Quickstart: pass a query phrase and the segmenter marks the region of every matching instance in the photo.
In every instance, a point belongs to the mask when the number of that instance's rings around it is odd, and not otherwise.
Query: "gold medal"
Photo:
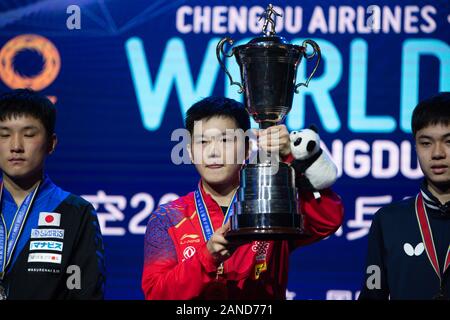
[[[216,274],[216,279],[208,284],[204,292],[205,292],[205,299],[208,300],[224,300],[228,299],[228,291],[227,287],[226,282],[225,280],[222,280],[220,276],[224,274],[224,263],[222,262],[217,269]]]
[[[435,300],[447,300],[447,298],[441,293],[439,293],[432,298]]]
[[[442,287],[441,287],[439,292],[434,296],[433,295],[433,300],[448,300],[444,294],[442,290]]]
[[[224,266],[223,262],[222,262],[217,269],[216,274],[216,280],[218,280],[220,275],[222,275],[224,272]]]
[[[7,298],[6,291],[4,287],[1,284],[0,287],[0,301],[8,299]]]

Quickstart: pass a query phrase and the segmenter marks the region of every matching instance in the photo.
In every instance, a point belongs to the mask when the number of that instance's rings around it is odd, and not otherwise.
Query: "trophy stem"
[[[259,128],[263,130],[268,128],[274,125],[274,123],[272,122],[267,121],[263,121],[259,123]]]
[[[277,124],[271,121],[263,121],[259,122],[259,128],[260,130],[264,130],[268,128]],[[260,155],[259,151],[257,154],[257,163],[265,163],[269,160],[267,158],[266,161],[262,161]],[[270,158],[270,152],[268,152],[266,156]],[[278,160],[280,159],[277,156]]]

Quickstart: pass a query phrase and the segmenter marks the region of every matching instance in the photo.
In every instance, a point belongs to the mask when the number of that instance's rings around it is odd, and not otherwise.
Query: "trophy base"
[[[244,214],[242,215],[235,215],[231,217],[231,230],[226,235],[226,239],[231,240],[245,241],[262,240],[293,240],[306,238],[310,235],[301,229],[301,215],[295,214]]]
[[[305,233],[300,229],[282,228],[273,227],[271,228],[242,228],[238,230],[228,232],[225,237],[229,241],[260,241],[283,240],[298,240],[303,239],[308,237],[309,235]]]

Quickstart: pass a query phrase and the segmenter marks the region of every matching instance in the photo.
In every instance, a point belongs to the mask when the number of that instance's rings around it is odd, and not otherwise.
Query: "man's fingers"
[[[285,144],[287,141],[284,139],[264,139],[259,141],[259,143],[262,145],[274,146],[275,145]]]
[[[224,251],[219,253],[215,253],[214,255],[215,259],[216,259],[220,262],[222,262],[228,259],[232,254],[232,253],[227,250],[228,251]]]
[[[219,243],[214,243],[213,246],[214,251],[216,254],[220,254],[223,251],[228,250],[227,246],[223,244]]]
[[[284,136],[281,136],[276,138],[274,137],[270,138],[266,137],[261,137],[263,138],[258,139],[258,144],[261,145],[270,145],[283,144],[290,143],[290,139],[288,135]]]
[[[228,232],[231,228],[231,224],[229,219],[221,228],[226,232]]]
[[[229,244],[229,241],[225,239],[224,235],[214,234],[211,238],[210,240],[215,243],[217,243],[225,246]]]
[[[212,253],[213,256],[220,261],[223,261],[230,257],[233,251],[235,250],[231,250],[226,246],[219,244],[215,243],[213,246],[214,250]]]

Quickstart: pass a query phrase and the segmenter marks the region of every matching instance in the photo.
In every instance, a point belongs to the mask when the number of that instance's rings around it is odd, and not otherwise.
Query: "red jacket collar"
[[[202,181],[200,178],[199,184],[200,188],[205,204],[207,207],[209,211],[216,211],[221,213],[223,215],[222,210],[218,203],[213,199],[211,195],[206,192],[203,187]]]
[[[221,212],[221,209],[217,202],[213,199],[211,195],[206,192],[203,187],[202,181],[201,178],[198,184],[204,200],[205,204],[210,212],[213,211],[217,212]]]

